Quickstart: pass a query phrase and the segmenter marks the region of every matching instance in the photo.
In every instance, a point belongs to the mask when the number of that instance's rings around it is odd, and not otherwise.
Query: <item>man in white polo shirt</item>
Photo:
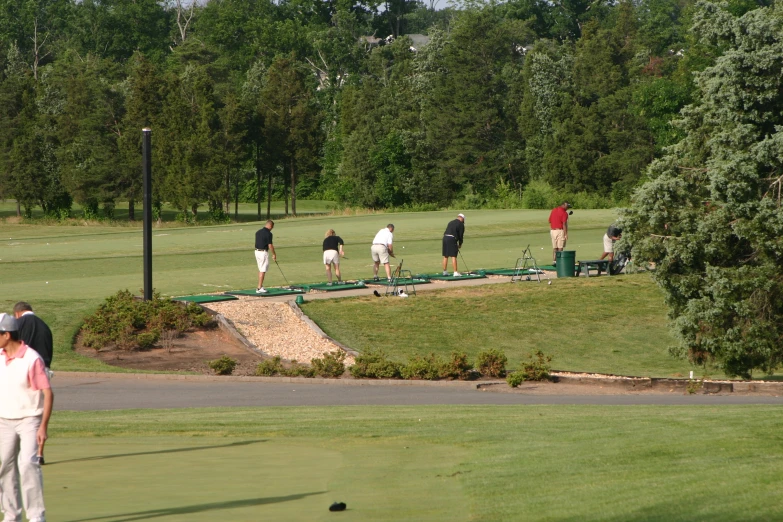
[[[0,403],[0,487],[2,491],[2,510],[5,522],[22,522],[22,505],[30,522],[45,522],[45,511],[42,474],[38,454],[38,446],[46,441],[48,425],[53,406],[53,395],[43,361],[39,354],[19,340],[17,319],[3,312],[0,316]]]
[[[394,257],[393,248],[393,238],[394,224],[388,224],[386,228],[381,229],[375,236],[371,249],[371,253],[374,264],[373,270],[374,280],[378,282],[378,272],[380,264],[383,262],[387,277],[391,281],[391,272],[389,264],[389,258]]]

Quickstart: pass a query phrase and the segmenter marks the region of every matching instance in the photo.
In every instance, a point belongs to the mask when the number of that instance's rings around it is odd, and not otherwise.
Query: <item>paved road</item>
[[[736,395],[693,395],[644,393],[619,395],[597,394],[593,395],[582,391],[564,394],[532,385],[519,392],[509,392],[501,386],[502,392],[482,391],[467,383],[401,384],[396,385],[345,383],[322,384],[318,383],[256,382],[209,378],[188,380],[172,379],[164,377],[142,378],[108,375],[76,376],[61,372],[53,380],[57,409],[82,411],[142,408],[146,409],[206,407],[306,406],[347,405],[510,405],[514,404],[631,405],[709,405],[732,404],[783,404],[783,397]]]

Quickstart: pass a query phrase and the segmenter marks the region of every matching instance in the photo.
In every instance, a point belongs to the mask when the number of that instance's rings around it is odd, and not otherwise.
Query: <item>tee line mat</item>
[[[487,275],[500,275],[504,276],[525,275],[532,275],[536,274],[535,269],[519,269],[519,270],[512,268],[505,269],[479,269],[478,271],[483,273]]]
[[[473,279],[479,279],[487,277],[479,274],[464,274],[460,276],[445,276],[441,274],[418,274],[414,277],[425,277],[432,280],[447,281],[455,281]]]
[[[430,283],[429,279],[415,278],[412,279],[408,278],[400,278],[396,280],[396,286],[413,285],[418,285]],[[394,282],[390,281],[385,278],[382,278],[377,281],[371,280],[366,280],[363,282],[367,285],[393,286]]]
[[[365,282],[360,281],[355,282],[346,282],[329,284],[325,282],[308,284],[295,285],[307,290],[324,291],[328,292],[335,291],[349,290],[366,288]]]
[[[256,289],[241,290],[225,292],[224,294],[236,296],[239,295],[247,296],[266,297],[277,296],[281,295],[302,294],[306,293],[305,289],[300,287],[296,287],[292,289],[288,288],[281,288],[271,287],[266,289],[267,293],[256,293]]]
[[[184,302],[203,303],[219,302],[224,301],[238,300],[238,297],[231,295],[193,295],[191,296],[184,296],[172,298],[172,300]]]

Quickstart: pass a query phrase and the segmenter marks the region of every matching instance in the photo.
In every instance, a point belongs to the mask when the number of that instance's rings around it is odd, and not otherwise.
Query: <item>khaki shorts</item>
[[[265,273],[268,271],[269,263],[269,251],[262,251],[256,250],[255,255],[257,262],[259,272]]]
[[[566,244],[565,232],[561,228],[556,230],[551,230],[550,233],[553,249],[563,249]]]
[[[340,260],[339,257],[339,252],[336,250],[327,250],[323,252],[323,264],[326,265],[334,264],[335,265],[339,265]]]
[[[372,258],[374,262],[379,262],[383,264],[388,264],[390,261],[390,257],[386,245],[380,245],[372,244],[371,250]]]
[[[613,253],[613,246],[614,242],[606,233],[603,237],[603,249],[604,253]]]

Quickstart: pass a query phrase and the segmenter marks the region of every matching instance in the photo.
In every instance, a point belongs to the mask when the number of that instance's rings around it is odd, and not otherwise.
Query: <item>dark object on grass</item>
[[[335,502],[329,507],[329,511],[334,512],[343,511],[345,510],[347,506],[344,502]]]
[[[374,290],[373,293],[376,297],[381,297],[381,294],[376,290]]]

